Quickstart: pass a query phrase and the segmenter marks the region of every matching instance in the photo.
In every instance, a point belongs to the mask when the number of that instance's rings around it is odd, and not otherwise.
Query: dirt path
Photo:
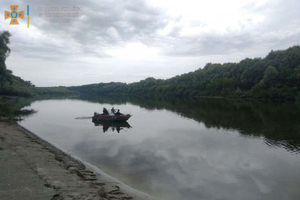
[[[0,123],[0,199],[3,200],[33,200],[37,199],[54,200],[58,200],[62,199],[67,200],[71,199],[89,200],[100,199],[98,200],[115,199],[125,200],[132,199],[145,199],[150,200],[155,198],[136,191],[111,178],[104,174],[97,174],[90,170],[86,169],[85,165],[67,155],[61,151],[20,126],[15,122],[2,120]]]

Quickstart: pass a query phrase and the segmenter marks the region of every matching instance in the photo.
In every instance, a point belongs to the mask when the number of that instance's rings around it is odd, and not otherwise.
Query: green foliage
[[[86,85],[80,86],[75,86],[65,88],[67,89],[74,92],[78,92],[84,94],[103,95],[125,95],[127,92],[127,84],[123,83],[116,82],[112,82],[110,83],[103,83]]]
[[[25,81],[19,77],[13,75],[11,70],[7,70],[5,63],[6,59],[9,55],[10,51],[8,45],[11,41],[9,39],[11,35],[8,31],[4,31],[0,33],[0,95],[3,96],[13,96],[28,97],[32,97],[36,95],[43,95],[47,94],[54,95],[68,95],[73,94],[75,93],[69,90],[65,87],[55,87],[41,88],[37,88],[33,85],[32,85],[30,81]]]
[[[29,106],[32,100],[18,97],[5,97],[5,98],[0,96],[0,116],[3,117],[15,117],[19,115],[19,112],[22,107]]]
[[[10,50],[8,46],[7,46],[10,42],[9,37],[11,36],[9,32],[7,31],[2,31],[0,34],[0,86],[1,86],[7,82],[11,82],[10,71],[7,70],[6,67],[5,63],[6,59],[8,56],[10,52]]]
[[[300,92],[298,92],[296,98],[296,104],[299,109],[300,107]]]
[[[11,70],[8,70],[5,63],[6,59],[9,55],[10,51],[8,44],[10,43],[10,39],[9,39],[11,35],[8,31],[2,31],[0,34],[0,95],[13,96],[30,97],[34,94],[32,90],[33,86],[30,82],[26,81],[25,81],[19,77],[13,75]]]
[[[77,93],[78,92],[71,91],[66,88],[68,87],[60,86],[58,87],[35,87],[33,90],[36,95],[76,95]]]
[[[277,83],[278,75],[279,74],[275,67],[271,66],[268,66],[264,73],[263,79],[259,83],[261,87],[268,88]]]
[[[222,64],[216,63],[208,63],[204,68],[165,80],[152,78],[148,78],[135,83],[128,84],[119,82],[103,83],[69,87],[57,87],[37,88],[29,82],[13,75],[11,71],[6,69],[5,61],[10,52],[8,45],[10,34],[7,30],[0,33],[0,95],[4,95],[30,97],[35,95],[56,94],[54,95],[87,94],[91,94],[97,96],[111,95],[124,96],[163,97],[186,97],[215,96],[245,98],[254,98],[270,100],[281,100],[296,101],[297,92],[300,91],[300,46],[295,46],[286,50],[276,51],[272,51],[264,58],[245,59],[237,63],[226,63]]]
[[[83,94],[122,95],[152,97],[188,97],[211,96],[236,97],[243,98],[254,98],[270,100],[282,100],[295,101],[296,92],[300,90],[300,46],[295,46],[283,51],[272,51],[264,58],[257,58],[251,59],[247,58],[237,63],[230,63],[218,64],[208,63],[203,69],[199,69],[195,71],[165,80],[150,78],[131,84],[113,83],[106,83],[95,84],[73,87],[69,87],[68,89],[79,92]]]

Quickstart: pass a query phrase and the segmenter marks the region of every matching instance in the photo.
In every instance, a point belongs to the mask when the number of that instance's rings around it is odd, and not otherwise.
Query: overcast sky
[[[10,10],[9,5],[14,3],[20,6],[18,11],[24,10],[27,15],[26,6],[30,5],[30,27],[27,29],[27,19],[19,20],[20,25],[9,25],[10,20],[0,20],[1,30],[9,30],[12,35],[10,47],[12,51],[7,61],[7,67],[13,70],[14,74],[30,81],[37,86],[79,85],[92,83],[117,81],[131,83],[150,77],[165,79],[201,68],[208,62],[216,63],[237,62],[245,58],[264,57],[272,50],[284,49],[300,43],[300,0],[169,0],[97,0],[91,1],[74,0],[70,1],[54,0],[49,1],[27,0],[1,0],[0,5],[3,17],[4,10]],[[72,12],[47,12],[45,8],[57,7],[61,8],[63,6],[74,6],[80,8],[78,17],[69,17],[71,23],[52,23],[45,13],[76,13]],[[39,7],[43,7],[43,11],[38,11]]]

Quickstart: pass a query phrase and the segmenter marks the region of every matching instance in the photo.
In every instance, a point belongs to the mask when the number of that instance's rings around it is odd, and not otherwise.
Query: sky
[[[11,53],[6,62],[7,68],[12,70],[14,74],[32,82],[35,86],[68,86],[104,82],[120,82],[133,83],[149,77],[165,79],[202,68],[209,62],[214,63],[237,62],[246,58],[264,57],[272,50],[282,50],[295,45],[300,45],[300,0],[160,0],[74,0],[70,1],[54,0],[49,1],[29,0],[1,0],[0,6],[3,17],[5,10],[11,11],[9,5],[19,5],[18,11],[24,10],[27,16],[27,5],[29,5],[29,28],[27,28],[27,18],[18,20],[21,25],[9,25],[10,19],[4,20],[4,16],[0,21],[0,30],[9,30],[11,34]],[[65,15],[54,18],[55,14]],[[67,13],[73,14],[68,18]]]

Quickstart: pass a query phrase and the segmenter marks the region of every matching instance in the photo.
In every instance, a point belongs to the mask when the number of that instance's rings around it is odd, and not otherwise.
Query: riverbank
[[[128,199],[154,199],[153,197],[137,191],[123,184],[99,171],[95,172],[95,170],[61,151],[29,131],[18,125],[14,120],[1,120],[0,121],[0,195],[2,200],[11,200],[15,199],[30,200],[40,199],[51,200],[65,200],[70,199],[77,200],[89,200],[98,199],[102,200],[111,199],[123,200]]]

